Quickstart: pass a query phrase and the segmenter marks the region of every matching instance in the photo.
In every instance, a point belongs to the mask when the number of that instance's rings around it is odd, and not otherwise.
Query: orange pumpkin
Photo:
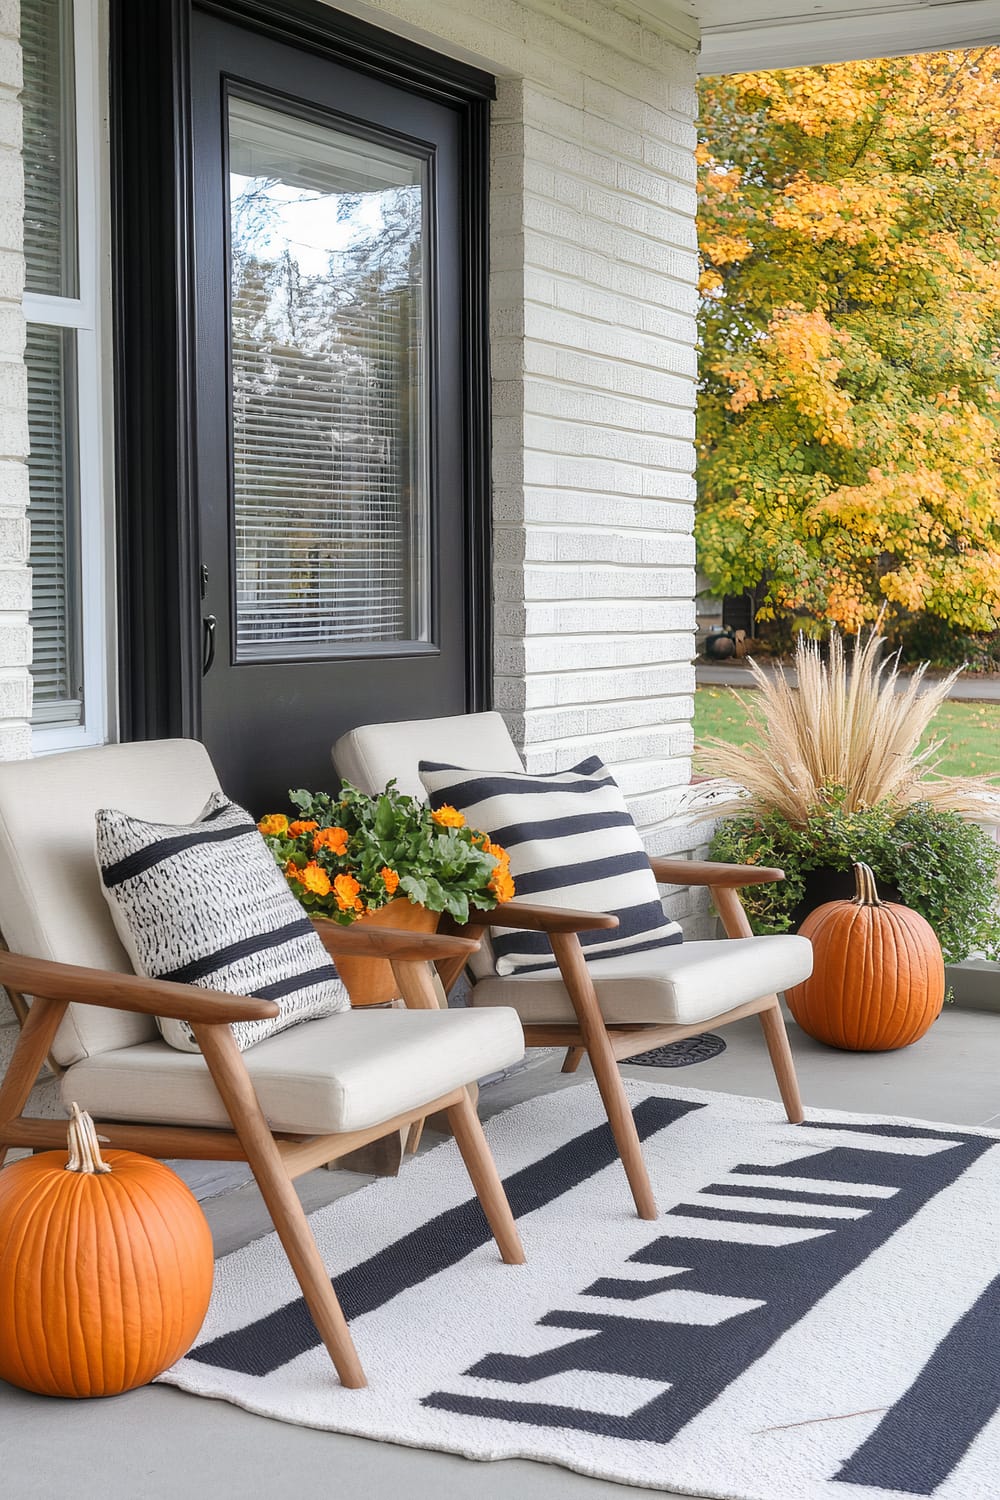
[[[92,1119],[73,1105],[69,1129],[69,1152],[51,1151],[15,1162],[0,1172],[0,1377],[22,1388],[46,1395],[80,1397],[113,1395],[147,1383],[188,1351],[203,1322],[212,1289],[213,1257],[211,1232],[196,1199],[179,1177],[162,1163],[131,1152],[109,1151],[103,1160]]]
[[[814,952],[813,976],[788,991],[786,997],[794,1018],[809,1035],[833,1047],[859,1051],[891,1050],[907,1046],[922,1036],[940,1013],[946,988],[942,951],[933,929],[920,914],[900,904],[881,902],[870,867],[855,863],[856,895],[853,900],[830,902],[810,912],[798,931],[812,941]]]

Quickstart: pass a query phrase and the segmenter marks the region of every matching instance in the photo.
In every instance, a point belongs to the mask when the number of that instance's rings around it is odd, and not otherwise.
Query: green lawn
[[[935,719],[929,738],[945,738],[939,771],[952,775],[982,775],[1000,771],[1000,705],[948,700],[940,709]],[[729,742],[741,744],[755,737],[748,733],[745,703],[755,690],[731,690],[725,687],[703,686],[696,690],[694,725],[696,747],[705,736],[717,736]]]

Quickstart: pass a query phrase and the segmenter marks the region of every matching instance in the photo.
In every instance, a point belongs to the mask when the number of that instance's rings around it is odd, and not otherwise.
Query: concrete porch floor
[[[553,1466],[520,1461],[478,1464],[448,1455],[315,1431],[252,1416],[227,1404],[195,1398],[169,1388],[151,1387],[100,1403],[59,1402],[30,1396],[0,1383],[0,1492],[6,1500],[50,1500],[69,1494],[76,1500],[176,1500],[196,1493],[216,1500],[274,1498],[376,1500],[399,1494],[410,1500],[513,1500],[592,1500],[647,1496],[652,1492],[586,1479]],[[806,1106],[905,1115],[959,1124],[1000,1126],[1000,1018],[949,1008],[924,1041],[900,1053],[859,1055],[832,1052],[790,1028]],[[751,1096],[777,1097],[756,1021],[728,1027],[724,1055],[686,1070],[626,1068],[630,1075],[690,1087]],[[205,1203],[220,1255],[266,1232],[269,1224],[255,1187],[251,1184]],[[585,1067],[569,1079],[559,1074],[560,1059],[554,1057],[482,1091],[481,1108],[484,1117],[534,1094],[588,1082]],[[318,1171],[299,1182],[303,1198],[310,1209],[356,1189],[369,1180],[352,1174]]]

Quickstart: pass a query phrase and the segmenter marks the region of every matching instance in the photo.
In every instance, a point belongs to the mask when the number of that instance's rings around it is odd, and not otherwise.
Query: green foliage
[[[370,796],[345,781],[339,796],[293,789],[288,795],[299,816],[290,821],[284,814],[266,816],[259,825],[266,842],[298,898],[307,909],[346,925],[368,911],[377,910],[400,894],[434,912],[446,912],[460,922],[467,922],[471,905],[487,911],[513,893],[504,852],[483,833],[469,828],[452,808],[433,812],[427,805],[399,792],[392,781],[378,796]]]
[[[797,627],[824,630],[829,620],[852,634],[886,607],[895,619],[927,611],[968,634],[989,633],[1000,615],[1000,47],[703,79],[700,89],[701,384],[698,411],[698,540],[700,565],[719,595],[766,587],[759,619],[794,614]]]
[[[916,802],[901,812],[885,804],[851,814],[836,806],[813,815],[804,827],[794,827],[779,815],[738,817],[720,824],[711,843],[711,858],[726,862],[779,867],[785,871],[786,881],[747,888],[742,895],[755,933],[780,933],[790,930],[792,913],[805,894],[805,881],[810,872],[827,868],[848,873],[856,860],[869,864],[879,882],[896,887],[903,903],[922,914],[936,932],[947,961],[958,962],[977,950],[1000,958],[1000,922],[996,908],[1000,870],[1000,848],[983,830],[956,814]]]

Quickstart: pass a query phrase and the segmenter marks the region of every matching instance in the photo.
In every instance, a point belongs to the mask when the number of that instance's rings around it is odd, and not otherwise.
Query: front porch
[[[648,1495],[650,1491],[586,1478],[554,1465],[512,1460],[474,1466],[460,1457],[264,1420],[221,1401],[205,1401],[164,1386],[151,1386],[116,1399],[87,1403],[55,1402],[2,1388],[4,1486],[15,1500],[47,1500],[55,1494],[100,1494],[102,1500],[171,1500],[196,1491],[226,1499],[243,1495],[299,1495],[305,1500],[335,1492],[349,1499],[404,1493],[416,1500],[511,1500],[579,1500]],[[1000,1128],[1000,1102],[996,1074],[996,1017],[948,1006],[924,1043],[896,1053],[864,1055],[830,1051],[789,1024],[806,1107],[893,1115],[972,1127]],[[682,1070],[622,1066],[627,1077],[688,1088],[770,1098],[775,1088],[753,1017],[726,1028],[727,1050],[719,1057]],[[219,1255],[226,1255],[270,1231],[271,1226],[256,1187],[252,1183],[204,1202]],[[480,1107],[484,1120],[531,1097],[577,1087],[594,1088],[584,1065],[574,1078],[560,1074],[561,1055],[550,1055],[524,1071],[481,1090]],[[319,1170],[300,1180],[298,1188],[309,1211],[362,1188],[370,1180],[351,1173]],[[442,1137],[429,1132],[423,1151],[441,1143]]]

